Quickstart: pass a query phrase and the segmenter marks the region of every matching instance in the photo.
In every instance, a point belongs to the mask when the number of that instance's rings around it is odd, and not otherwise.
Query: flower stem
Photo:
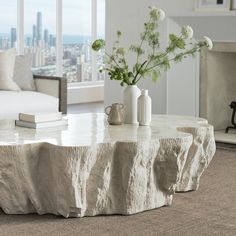
[[[191,54],[199,50],[199,49],[203,46],[199,45],[195,48],[193,48],[187,51],[182,54],[182,57],[186,55]],[[162,61],[162,62],[156,64],[148,68],[147,67],[147,71],[149,71],[165,63],[166,63],[166,61]],[[177,59],[179,55],[176,55],[176,56],[168,60],[168,62],[172,61]]]
[[[105,53],[108,57],[109,58],[114,61],[115,64],[120,68],[121,68],[119,64],[117,62],[114,57],[110,55],[106,52]]]

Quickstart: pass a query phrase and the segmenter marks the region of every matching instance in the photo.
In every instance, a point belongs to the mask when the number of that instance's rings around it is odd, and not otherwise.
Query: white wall
[[[195,0],[164,0],[148,1],[143,0],[139,1],[144,3],[147,2],[151,2],[151,5],[155,5],[165,10],[168,15],[175,14],[181,12],[193,11],[194,5]]]
[[[167,73],[167,114],[183,115],[187,115],[198,116],[199,114],[199,71],[199,58],[197,54],[195,58],[189,57],[185,59],[180,63],[176,64],[172,64],[171,69]],[[180,30],[180,26],[173,21],[169,19],[168,24],[168,31],[178,34]]]
[[[106,34],[107,50],[110,50],[115,39],[115,33],[118,29],[122,31],[124,35],[123,46],[127,46],[131,43],[139,42],[139,36],[143,29],[143,24],[148,18],[148,7],[153,5],[158,6],[165,10],[167,14],[173,14],[182,11],[193,11],[193,0],[183,0],[179,1],[163,0],[156,1],[152,0],[112,0],[107,0],[106,5]],[[154,83],[148,78],[142,81],[139,85],[139,87],[148,89],[153,101],[153,113],[177,113],[174,111],[180,111],[176,105],[174,97],[168,98],[167,95],[167,76],[164,72],[161,80],[156,83]],[[105,106],[115,102],[122,102],[122,90],[118,82],[106,79],[105,86]],[[168,21],[164,21],[160,29],[162,46],[165,46],[167,42],[167,27]],[[170,95],[174,89],[174,85],[168,90]],[[194,112],[190,111],[185,114],[195,114],[195,108],[193,108]],[[131,63],[134,58],[129,58]],[[172,74],[169,72],[171,76],[174,72],[172,70]],[[181,77],[179,72],[178,76]]]

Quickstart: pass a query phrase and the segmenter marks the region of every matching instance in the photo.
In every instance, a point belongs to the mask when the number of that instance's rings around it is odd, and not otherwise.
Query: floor
[[[125,235],[129,236],[150,235],[199,236],[203,235],[236,236],[236,150],[230,150],[218,149],[216,154],[208,169],[204,172],[201,181],[199,190],[186,193],[179,193],[174,196],[173,206],[165,207],[129,216],[103,216],[65,219],[60,217],[49,215],[39,216],[35,214],[27,215],[6,215],[0,211],[0,235],[5,236],[18,235],[16,236],[26,235],[24,236],[32,235],[69,236],[77,235],[82,236],[97,235],[107,236],[112,235],[116,236]]]

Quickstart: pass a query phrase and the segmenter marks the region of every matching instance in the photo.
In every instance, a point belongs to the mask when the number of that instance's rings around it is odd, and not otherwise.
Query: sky
[[[63,0],[63,35],[91,35],[91,0]],[[46,28],[50,31],[48,32],[55,34],[56,30],[56,0],[24,0],[25,23],[24,26],[25,34],[32,34],[32,25],[36,23],[36,15],[38,11],[42,11],[43,26],[44,30]],[[0,33],[8,33],[11,27],[16,27],[17,17],[17,0],[0,0]],[[105,0],[98,0],[98,29],[99,35],[103,35],[105,30],[104,24],[105,9]]]

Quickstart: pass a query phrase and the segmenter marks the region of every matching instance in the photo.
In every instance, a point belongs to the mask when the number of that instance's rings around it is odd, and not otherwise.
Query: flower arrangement
[[[121,86],[128,85],[136,85],[143,77],[151,77],[153,81],[157,81],[160,76],[162,70],[168,70],[172,61],[176,63],[180,62],[185,58],[189,56],[193,56],[200,51],[202,47],[206,47],[211,50],[213,46],[211,39],[205,36],[202,42],[194,43],[192,39],[193,37],[193,29],[189,26],[183,26],[180,35],[172,34],[174,33],[169,34],[169,40],[168,45],[165,50],[160,50],[160,44],[158,28],[159,22],[164,20],[165,16],[165,12],[159,8],[153,7],[149,7],[149,20],[144,23],[144,30],[140,35],[140,43],[137,45],[132,44],[127,50],[124,48],[119,46],[122,35],[121,31],[117,31],[117,39],[113,45],[111,55],[105,52],[106,62],[106,66],[99,71],[107,71],[110,79],[119,81]],[[98,51],[105,49],[105,41],[101,39],[93,41],[92,48],[93,50]],[[136,57],[136,61],[134,65],[130,67],[128,64],[126,59],[127,53],[134,53]]]

